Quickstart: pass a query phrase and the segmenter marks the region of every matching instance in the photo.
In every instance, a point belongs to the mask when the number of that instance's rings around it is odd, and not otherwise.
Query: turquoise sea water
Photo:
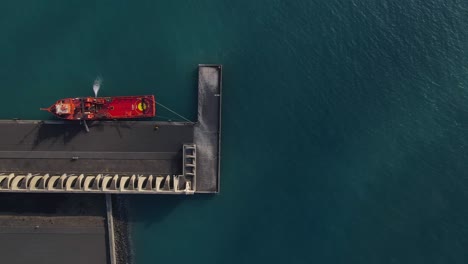
[[[246,1],[202,0],[189,1],[25,1],[0,4],[0,84],[3,100],[0,109],[0,118],[44,119],[50,117],[36,109],[51,104],[56,98],[92,94],[92,82],[99,74],[105,81],[100,95],[155,93],[160,101],[192,119],[196,116],[196,67],[198,63],[219,63],[224,65],[221,194],[214,196],[132,196],[130,202],[133,251],[137,263],[468,263],[468,257],[468,102],[468,2],[432,0],[390,1],[349,0]]]

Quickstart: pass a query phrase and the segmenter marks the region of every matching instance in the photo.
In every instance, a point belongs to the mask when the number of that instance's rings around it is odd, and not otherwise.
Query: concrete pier
[[[73,264],[86,263],[93,264],[112,263],[110,260],[107,231],[105,221],[106,217],[104,195],[39,194],[13,193],[0,193],[0,247],[1,263],[16,263]]]
[[[197,123],[140,121],[104,121],[89,123],[89,134],[78,122],[4,120],[0,122],[0,130],[2,134],[0,138],[0,192],[56,192],[79,193],[117,193],[176,194],[215,193],[219,192],[220,161],[220,149],[222,69],[221,65],[199,65],[198,102],[198,118]]]
[[[196,174],[201,176],[197,177],[196,184],[198,192],[215,193],[219,191],[219,187],[221,139],[221,128],[222,82],[221,67],[217,65],[201,65],[199,69],[198,109],[198,122],[194,128],[194,143],[197,148],[197,161]]]

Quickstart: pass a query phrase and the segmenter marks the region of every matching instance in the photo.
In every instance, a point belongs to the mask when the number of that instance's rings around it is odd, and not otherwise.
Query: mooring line
[[[156,103],[169,111],[185,120],[186,121],[190,122],[191,123],[196,123],[188,119],[174,111],[160,103],[161,102],[156,102]]]

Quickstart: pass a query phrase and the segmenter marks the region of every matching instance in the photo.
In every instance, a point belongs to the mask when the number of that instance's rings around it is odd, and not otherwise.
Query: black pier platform
[[[75,122],[6,120],[0,121],[0,192],[83,192],[175,194],[210,193],[219,193],[221,107],[222,65],[199,65],[198,104],[198,118],[197,123],[140,121],[97,121],[88,124],[91,132],[87,133],[83,126]]]

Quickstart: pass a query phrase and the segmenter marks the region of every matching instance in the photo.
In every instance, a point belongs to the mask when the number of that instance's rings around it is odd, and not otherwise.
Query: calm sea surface
[[[464,263],[468,262],[468,2],[464,0],[409,0],[405,1],[337,0],[254,1],[248,0],[136,1],[36,1],[6,1],[0,4],[0,83],[1,95],[0,118],[45,119],[50,116],[37,110],[62,97],[92,95],[92,82],[99,74],[104,81],[100,95],[155,93],[162,103],[194,120],[196,115],[197,63],[219,63],[224,65],[222,168],[221,194],[214,196],[132,196],[130,217],[136,263]],[[168,117],[172,114],[161,109],[159,114]]]

